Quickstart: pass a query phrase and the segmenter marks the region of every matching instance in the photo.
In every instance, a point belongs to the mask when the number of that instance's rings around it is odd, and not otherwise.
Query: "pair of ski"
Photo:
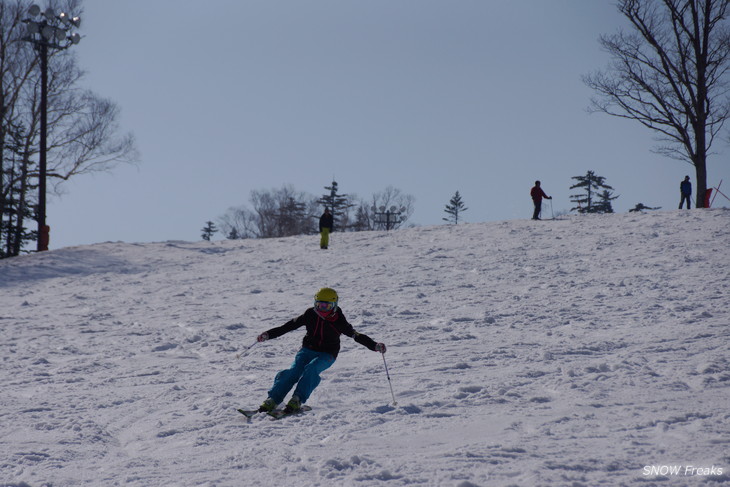
[[[300,414],[307,411],[311,411],[311,406],[303,405],[299,410],[288,413],[280,409],[276,409],[265,413],[274,419],[274,420],[278,420],[286,417]],[[251,410],[237,409],[238,412],[242,414],[248,418],[251,418],[260,413],[258,410]]]

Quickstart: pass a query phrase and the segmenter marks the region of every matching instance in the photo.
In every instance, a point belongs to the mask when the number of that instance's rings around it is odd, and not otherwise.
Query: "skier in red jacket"
[[[533,220],[540,220],[539,216],[541,211],[543,198],[550,199],[553,198],[545,194],[541,187],[541,183],[539,180],[535,182],[535,186],[531,189],[530,194],[532,198],[534,205]]]
[[[382,343],[377,343],[366,335],[357,332],[347,320],[338,305],[338,296],[335,290],[328,288],[323,288],[316,292],[314,306],[308,309],[300,316],[279,327],[272,328],[258,336],[259,342],[279,337],[303,326],[307,327],[303,343],[290,368],[277,373],[272,387],[269,391],[268,397],[260,407],[258,412],[268,412],[273,410],[281,403],[288,392],[296,385],[293,395],[283,411],[289,413],[299,410],[320,382],[320,373],[334,364],[340,349],[340,335],[345,334],[364,346],[374,351],[385,353],[387,347]]]

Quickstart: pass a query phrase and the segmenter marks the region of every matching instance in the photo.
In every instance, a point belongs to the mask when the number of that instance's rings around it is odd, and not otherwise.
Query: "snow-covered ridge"
[[[138,486],[347,485],[351,486],[698,485],[705,481],[730,482],[728,394],[730,317],[730,211],[718,209],[572,217],[553,221],[511,221],[333,235],[329,251],[319,250],[317,237],[213,242],[109,243],[63,249],[0,261],[0,320],[2,363],[0,370],[0,486]],[[315,291],[326,284],[339,290],[342,307],[355,328],[388,345],[386,357],[398,406],[393,404],[381,357],[343,336],[342,353],[310,400],[313,412],[275,422],[260,416],[248,422],[234,408],[256,406],[263,400],[276,372],[289,365],[304,333],[298,331],[253,347],[241,360],[235,358],[262,331],[285,322],[309,306]]]

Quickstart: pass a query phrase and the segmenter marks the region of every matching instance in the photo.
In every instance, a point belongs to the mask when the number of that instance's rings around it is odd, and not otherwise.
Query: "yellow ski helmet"
[[[315,301],[331,302],[336,304],[338,301],[338,295],[336,291],[331,288],[326,287],[320,289],[314,296]]]
[[[314,308],[317,313],[325,317],[333,315],[337,309],[338,296],[335,290],[328,288],[322,288],[314,295]]]

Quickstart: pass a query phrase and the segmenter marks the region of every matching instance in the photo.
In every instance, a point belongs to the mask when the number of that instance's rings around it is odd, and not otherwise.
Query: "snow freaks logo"
[[[718,476],[722,476],[724,472],[724,468],[715,466],[707,467],[699,467],[688,465],[655,465],[651,466],[644,466],[643,471],[643,476]]]

